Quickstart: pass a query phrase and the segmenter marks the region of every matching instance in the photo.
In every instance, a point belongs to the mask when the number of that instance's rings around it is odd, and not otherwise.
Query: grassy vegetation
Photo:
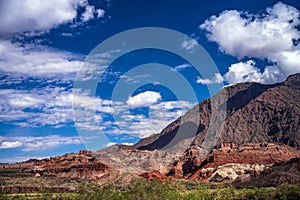
[[[81,184],[87,181],[85,180],[65,178],[60,178],[49,176],[35,177],[31,174],[22,173],[22,168],[6,168],[4,169],[0,169],[0,198],[2,195],[2,199],[5,199],[3,193],[1,196],[1,192],[6,193],[13,193],[32,192],[51,193],[64,191],[68,192],[72,192],[77,190],[75,189]],[[36,196],[38,195],[30,193],[26,196]],[[18,194],[13,194],[14,198],[17,198]],[[24,194],[20,194],[19,196],[24,196]]]
[[[172,181],[162,182],[158,180],[150,181],[144,179],[140,179],[127,184],[117,183],[112,183],[104,185],[100,187],[93,183],[86,183],[79,186],[76,193],[53,193],[45,191],[45,192],[38,194],[0,194],[0,199],[65,199],[92,200],[96,199],[103,200],[120,200],[124,199],[137,200],[143,200],[147,199],[158,200],[166,199],[175,200],[202,200],[211,199],[218,200],[231,199],[238,200],[257,199],[270,200],[274,199],[285,200],[292,200],[300,199],[300,186],[284,184],[276,188],[248,188],[238,189],[228,185],[220,185],[212,189],[210,185],[199,184],[195,182],[174,180]]]

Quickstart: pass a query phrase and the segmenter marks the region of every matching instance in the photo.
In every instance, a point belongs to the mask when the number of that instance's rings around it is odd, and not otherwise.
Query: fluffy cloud
[[[133,105],[138,106],[149,106],[149,113],[147,116],[143,114],[131,113],[128,109],[127,102],[118,102],[102,99],[98,97],[80,96],[72,94],[72,90],[67,89],[69,86],[52,88],[51,85],[41,88],[37,88],[29,90],[4,89],[0,90],[0,122],[11,124],[21,127],[30,127],[51,126],[55,128],[59,128],[65,126],[72,126],[75,118],[77,128],[90,131],[100,131],[109,134],[127,134],[141,137],[145,137],[158,132],[173,120],[184,114],[188,110],[195,104],[185,101],[166,101],[158,102],[161,98],[158,93],[150,95],[145,94],[144,98],[136,98]],[[25,151],[43,144],[40,142],[32,144],[23,145]],[[11,138],[9,141],[13,142],[18,141],[24,143],[24,138]],[[122,116],[115,121],[110,118],[102,119],[108,116],[118,116]],[[153,100],[149,101],[148,97],[152,98],[154,96]]]
[[[296,27],[300,25],[299,16],[299,10],[293,7],[280,2],[271,7],[266,9],[265,14],[251,14],[247,12],[241,12],[234,10],[224,11],[218,16],[213,16],[200,25],[200,28],[207,31],[207,38],[211,41],[216,42],[219,46],[220,50],[225,53],[240,58],[251,58],[266,59],[276,65],[266,68],[264,72],[260,73],[258,69],[254,67],[253,61],[249,60],[248,62],[233,64],[230,70],[226,76],[226,78],[231,84],[236,82],[233,80],[242,81],[239,79],[235,79],[229,80],[230,77],[234,77],[243,71],[243,75],[247,77],[245,80],[261,80],[261,82],[275,82],[282,81],[282,76],[278,76],[279,79],[276,79],[278,73],[283,73],[285,77],[290,74],[300,72],[300,63],[299,59],[300,53],[300,46],[295,44],[300,38],[300,32]],[[241,66],[240,70],[236,69]],[[248,70],[249,74],[245,74]]]
[[[80,56],[76,56],[66,52],[56,51],[43,46],[29,45],[31,44],[24,45],[5,40],[0,40],[0,71],[4,74],[10,74],[14,76],[18,74],[23,76],[38,77],[60,77],[66,79],[74,79],[78,70],[80,66],[84,65],[84,62],[80,61]]]
[[[126,142],[121,144],[124,145],[130,146],[134,145],[134,143],[130,143]]]
[[[234,64],[229,67],[229,71],[225,74],[225,80],[230,84],[238,83],[243,82],[259,82],[261,78],[262,74],[261,74],[259,69],[255,67],[255,62],[251,60],[250,60],[246,62],[247,63],[242,62]]]
[[[115,145],[117,144],[114,142],[108,142],[106,145],[106,147],[109,147]]]
[[[47,125],[58,126],[72,122],[72,99],[68,98],[68,92],[65,92],[63,88],[59,89],[52,89],[48,86],[47,88],[30,90],[24,90],[4,89],[0,90],[0,107],[2,111],[0,117],[0,122],[10,123],[21,126],[32,126]],[[62,99],[63,97],[65,97],[63,102]]]
[[[181,116],[195,104],[190,102],[184,101],[163,101],[149,106],[149,113],[147,117],[143,114],[135,114],[129,113],[124,112],[120,120],[116,121],[117,128],[111,131],[115,134],[123,134],[125,133],[131,135],[135,135],[142,138],[152,135],[154,133],[158,133],[165,127],[170,123],[176,119]]]
[[[2,141],[0,144],[0,149],[5,149],[16,148],[22,146],[22,143],[18,141]]]
[[[22,151],[28,152],[29,151],[37,151],[51,148],[64,145],[77,144],[81,144],[79,137],[75,136],[71,137],[67,137],[56,135],[47,135],[49,136],[31,137],[22,136],[14,137],[6,137],[0,136],[0,140],[2,140],[2,141],[0,145],[0,149],[15,148],[21,147]]]
[[[84,62],[82,55],[75,54],[50,48],[45,46],[29,44],[23,44],[6,40],[0,40],[0,72],[11,77],[21,76],[39,78],[47,78],[63,80],[75,80],[75,78],[82,80],[88,80],[99,77],[105,70],[107,61],[104,57],[114,52],[108,52],[103,55],[95,55],[98,57],[91,62]],[[76,75],[79,69],[83,69],[80,74],[76,77]]]
[[[104,17],[105,11],[101,9],[97,9],[96,11],[97,15],[98,18],[103,17]]]
[[[97,64],[84,62],[82,56],[49,48],[44,46],[38,45],[14,43],[6,40],[0,40],[0,72],[3,76],[0,80],[3,89],[0,90],[0,107],[1,111],[0,118],[1,122],[8,123],[23,127],[36,127],[48,125],[58,128],[62,126],[70,125],[74,122],[72,104],[78,108],[80,113],[85,114],[76,120],[78,126],[84,129],[91,130],[101,130],[98,124],[102,121],[101,114],[112,113],[121,109],[120,106],[116,106],[114,109],[104,100],[83,95],[77,96],[72,95],[75,78],[82,80],[89,80],[92,78],[97,78],[104,70],[106,66],[99,66],[99,63],[106,63],[105,58],[109,56],[112,52],[101,55],[97,55],[93,61]],[[77,70],[83,66],[86,70],[76,77]],[[77,100],[73,103],[74,98]]]
[[[25,0],[10,0],[1,3],[0,12],[1,24],[0,28],[0,32],[9,33],[14,33],[26,31],[35,31],[48,30],[61,24],[65,24],[74,21],[80,13],[77,11],[80,7],[85,9],[80,19],[84,22],[94,18],[94,13],[97,17],[101,17],[104,15],[104,11],[100,9],[96,10],[94,6],[90,5],[87,0],[57,0],[47,1]]]
[[[118,143],[112,142],[108,142],[106,145],[106,147],[109,147],[117,144]],[[130,143],[126,142],[121,144],[124,145],[130,146],[134,145],[134,143]]]
[[[95,8],[94,6],[89,6],[89,5],[85,7],[85,9],[84,13],[83,13],[81,18],[83,22],[85,22],[89,20],[94,18]]]
[[[202,84],[206,85],[208,84],[221,83],[225,80],[224,79],[220,73],[215,73],[214,77],[211,79],[205,79],[198,77],[196,82]]]
[[[136,108],[140,107],[149,106],[156,103],[160,100],[161,100],[161,95],[159,93],[151,91],[145,91],[147,92],[140,93],[135,96],[131,97],[129,97],[128,101],[127,99],[127,103],[130,108]]]
[[[246,62],[241,62],[234,64],[233,64],[229,67],[229,71],[224,75],[224,78],[227,83],[232,84],[244,82],[251,82],[270,83],[274,83],[279,81],[283,81],[285,78],[285,76],[280,70],[277,66],[267,66],[262,73],[259,68],[255,66],[257,64],[252,60],[250,60]]]
[[[292,50],[294,47],[292,39],[299,39],[299,31],[295,28],[299,23],[299,11],[295,8],[279,2],[271,8],[267,9],[266,15],[253,15],[246,12],[239,12],[235,10],[225,11],[218,16],[213,16],[203,24],[200,27],[208,32],[208,38],[210,41],[214,41],[218,43],[221,50],[230,55],[241,57],[253,57],[264,58],[280,52]]]
[[[73,111],[74,111],[73,106],[75,106],[78,117],[76,119],[77,126],[86,130],[101,130],[101,128],[98,124],[102,121],[102,115],[106,114],[110,114],[120,109],[117,105],[115,109],[110,106],[107,101],[97,97],[79,96],[72,94],[72,90],[68,86],[62,87],[56,87],[54,88],[50,85],[45,87],[28,90],[4,89],[0,90],[0,107],[1,111],[0,118],[0,122],[12,124],[23,127],[36,127],[48,125],[57,128],[73,124],[74,120]]]

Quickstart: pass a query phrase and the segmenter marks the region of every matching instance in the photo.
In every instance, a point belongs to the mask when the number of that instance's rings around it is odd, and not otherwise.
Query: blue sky
[[[136,1],[108,0],[98,1],[78,0],[54,1],[22,0],[3,0],[0,5],[0,162],[14,162],[34,158],[40,158],[72,152],[77,152],[81,149],[100,149],[116,143],[131,144],[142,138],[158,132],[201,100],[208,98],[224,86],[241,82],[252,81],[269,84],[282,81],[289,75],[300,71],[300,21],[299,16],[300,4],[299,0],[281,1],[223,1],[219,0],[207,1],[167,1],[150,0]],[[127,50],[131,44],[127,41],[113,44],[105,51],[100,51],[103,44],[115,35],[131,29],[135,30],[144,27],[164,28],[185,35],[178,39],[166,38],[161,42],[169,40],[178,51],[196,56],[198,45],[202,46],[207,53],[198,58],[209,61],[208,54],[214,62],[216,67],[205,65],[198,68],[190,61],[165,49],[144,48],[129,52],[122,51],[123,46]],[[150,42],[146,33],[135,36],[137,41]],[[153,41],[164,37],[155,32]]]

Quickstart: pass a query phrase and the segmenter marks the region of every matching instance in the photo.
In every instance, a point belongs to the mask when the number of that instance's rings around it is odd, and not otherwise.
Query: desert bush
[[[275,199],[284,200],[289,200],[300,199],[300,186],[287,184],[282,185],[276,188],[254,188],[256,187],[251,188],[237,189],[230,185],[219,185],[212,189],[211,186],[195,182],[178,180],[161,181],[157,180],[150,181],[145,179],[138,179],[130,182],[130,184],[118,183],[111,183],[100,186],[93,182],[87,182],[79,186],[76,193],[52,193],[52,191],[46,190],[42,193],[32,194],[18,194],[10,195],[0,194],[0,199],[54,199],[69,200],[73,199],[84,200],[146,200],[150,199],[153,200],[217,200],[221,199],[243,200],[271,200]]]
[[[277,188],[275,195],[275,198],[279,200],[299,200],[300,198],[300,186],[295,185],[291,184],[283,184]]]

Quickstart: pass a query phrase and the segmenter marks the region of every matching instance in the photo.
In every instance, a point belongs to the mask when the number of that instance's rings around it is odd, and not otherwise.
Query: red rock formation
[[[249,144],[238,147],[236,144],[222,144],[219,149],[214,149],[212,152],[205,156],[199,158],[199,151],[191,148],[176,162],[168,174],[170,176],[174,176],[180,178],[184,178],[189,179],[206,181],[218,167],[229,163],[248,164],[266,164],[275,163],[281,161],[286,161],[296,157],[300,157],[300,152],[298,149],[292,148],[286,145],[277,144],[271,143]]]
[[[163,174],[157,171],[150,171],[152,172],[148,172],[140,174],[139,176],[146,178],[150,180],[156,179],[163,180],[168,179],[166,178],[168,177]]]
[[[34,175],[49,176],[54,176],[62,178],[70,178],[93,179],[98,179],[104,176],[107,176],[112,169],[107,166],[98,160],[95,159],[95,157],[91,156],[88,151],[80,151],[80,154],[66,154],[62,156],[53,157],[44,159],[33,163],[33,165],[25,166],[23,172],[26,173],[30,173]]]

